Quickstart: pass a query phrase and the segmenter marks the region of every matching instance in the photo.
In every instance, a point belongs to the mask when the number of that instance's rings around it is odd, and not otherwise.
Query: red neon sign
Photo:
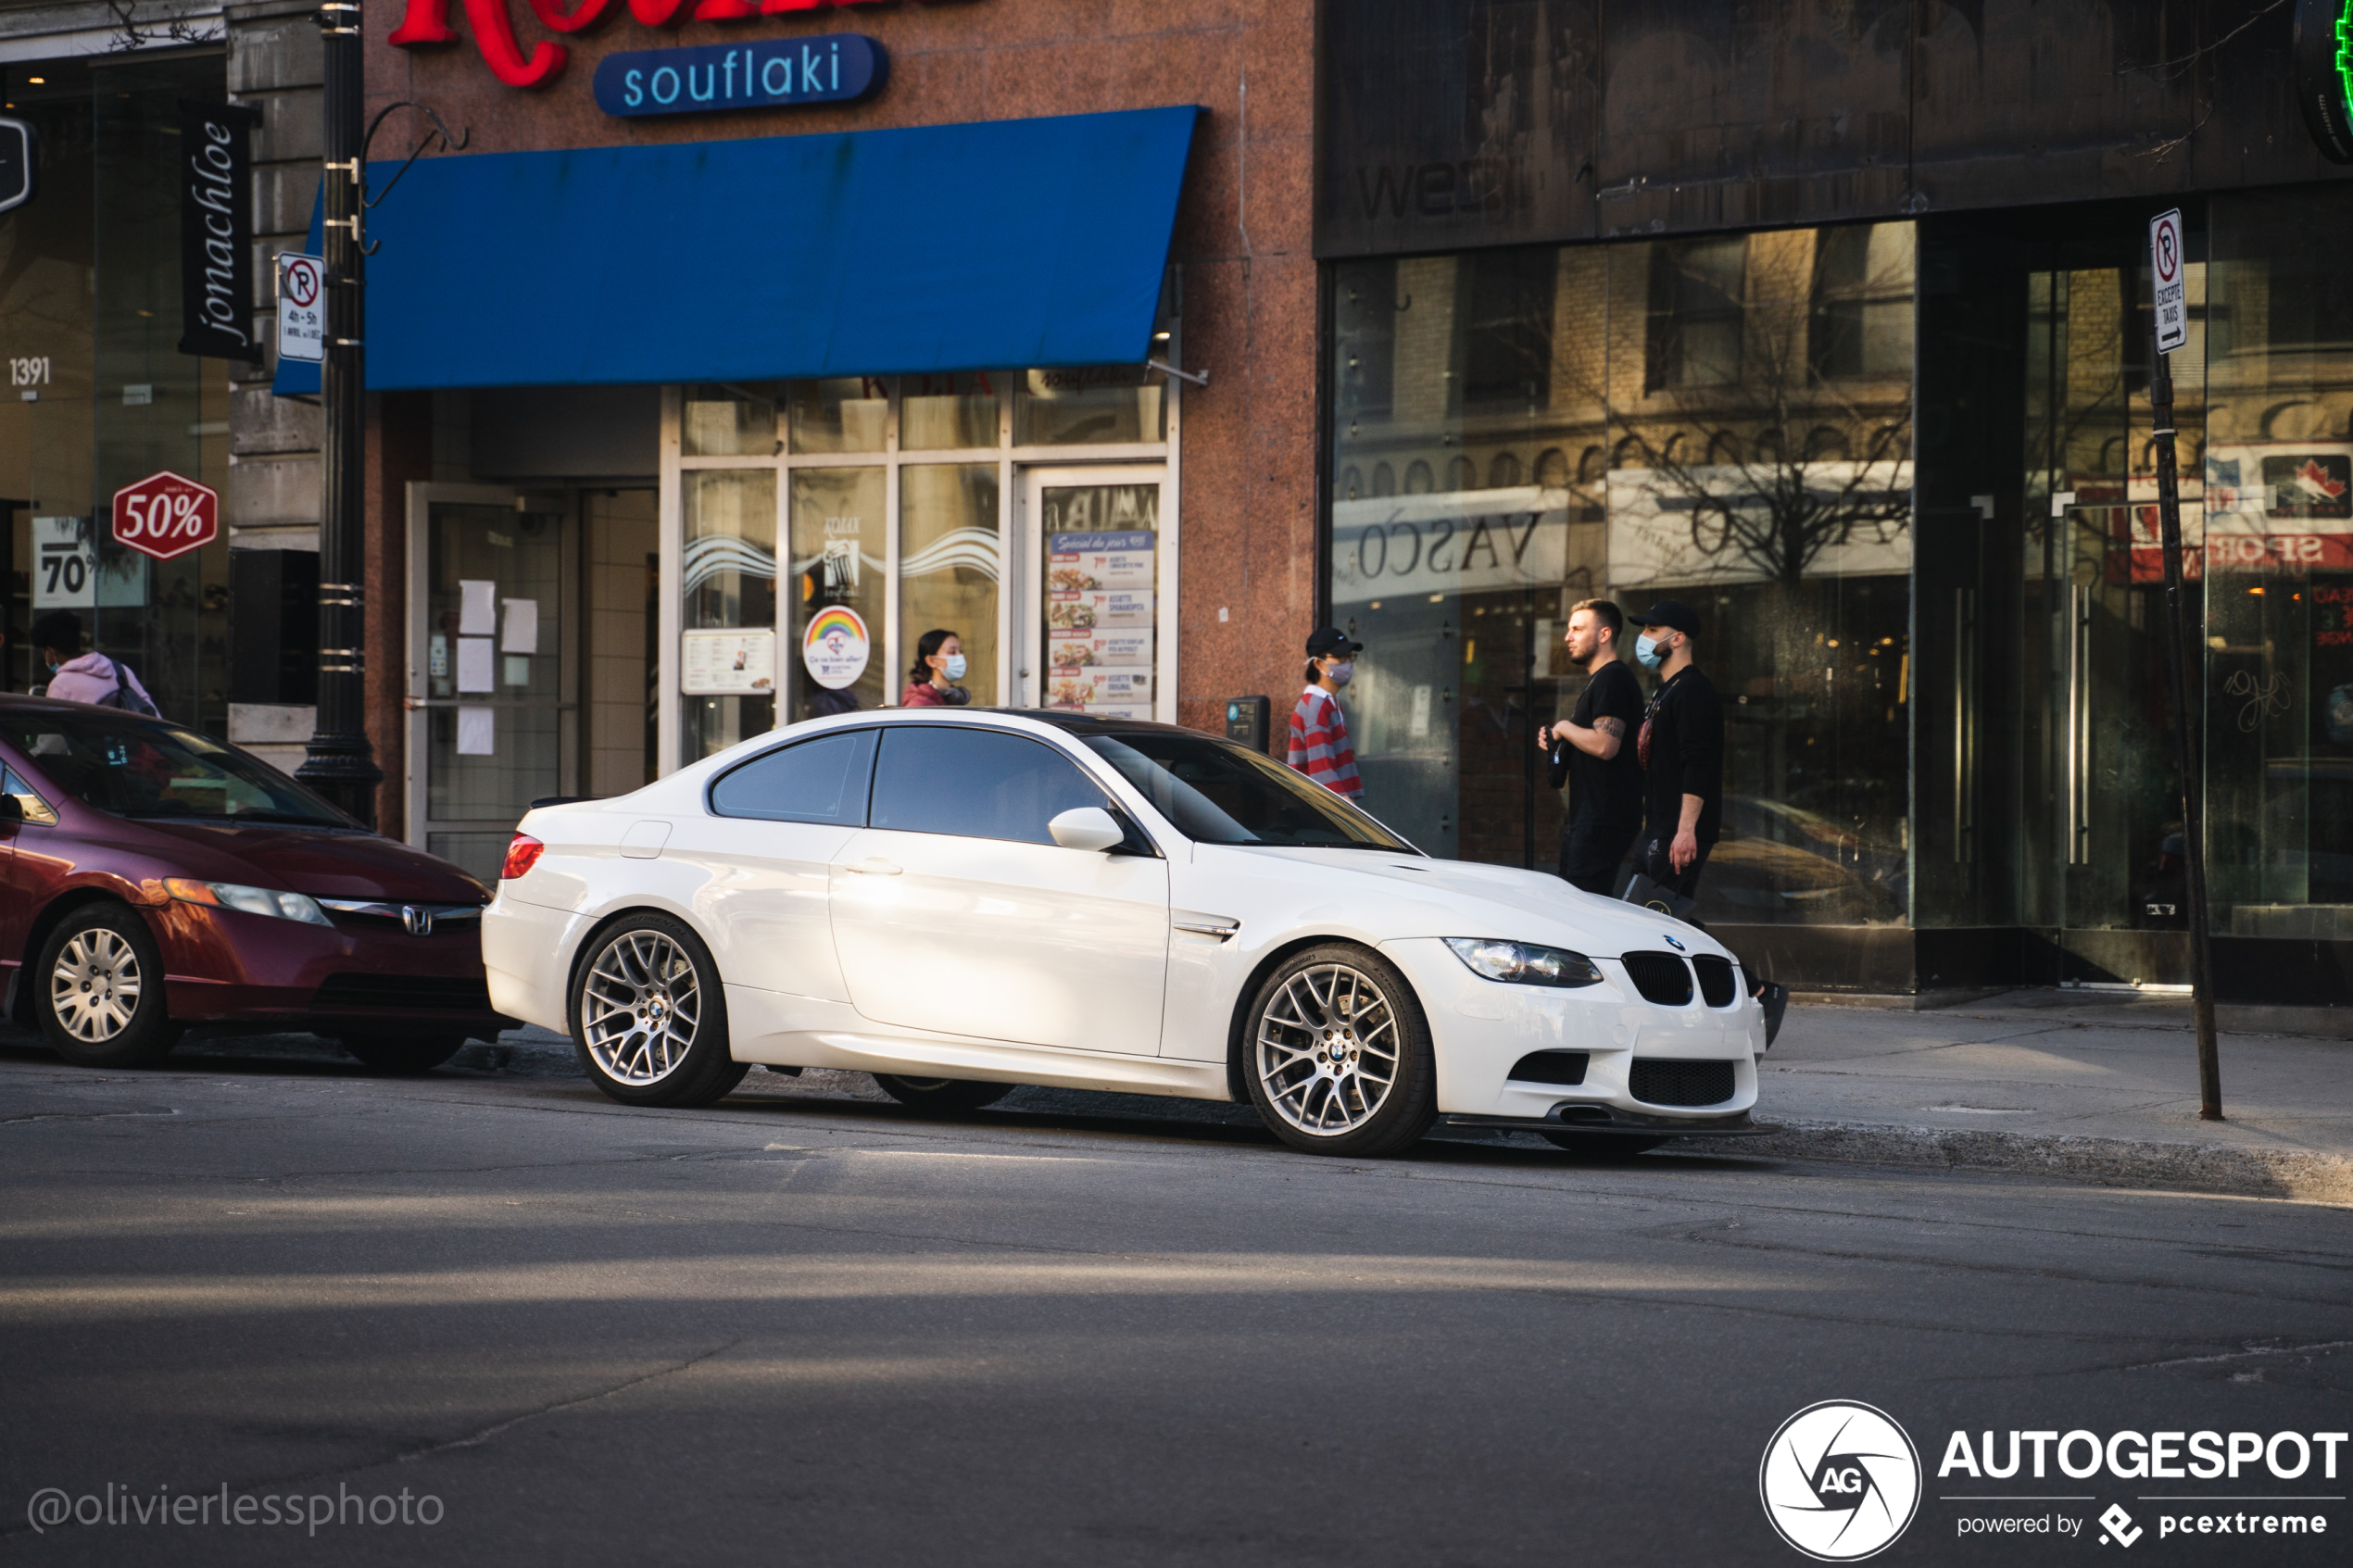
[[[627,0],[619,7],[612,0],[527,0],[534,16],[551,32],[567,33],[587,31],[623,7],[639,24],[668,29],[689,19],[721,22],[739,21],[758,16],[808,12],[829,7],[889,4],[892,0]],[[534,88],[550,84],[570,57],[566,46],[544,39],[535,42],[527,55],[515,31],[510,0],[461,0],[477,48],[496,78],[511,87]],[[449,21],[450,0],[408,0],[402,22],[386,39],[396,47],[417,48],[454,43],[459,39]]]

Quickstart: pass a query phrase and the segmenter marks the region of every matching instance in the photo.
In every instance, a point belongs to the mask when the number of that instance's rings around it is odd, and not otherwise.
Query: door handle
[[[877,857],[870,857],[859,862],[846,863],[843,869],[849,872],[860,874],[898,875],[902,873],[902,867]]]

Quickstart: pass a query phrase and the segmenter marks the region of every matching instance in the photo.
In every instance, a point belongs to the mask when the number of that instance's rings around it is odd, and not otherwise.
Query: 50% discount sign
[[[165,470],[118,491],[114,498],[112,531],[116,542],[158,559],[169,559],[210,543],[220,535],[218,494],[208,486]]]

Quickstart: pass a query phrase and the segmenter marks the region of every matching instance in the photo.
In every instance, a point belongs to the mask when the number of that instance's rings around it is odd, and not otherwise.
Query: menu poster
[[[1051,594],[1082,591],[1122,589],[1150,591],[1154,586],[1154,533],[1150,531],[1053,533],[1049,536],[1047,586]]]
[[[768,694],[774,690],[774,631],[740,629],[685,631],[681,634],[682,692],[686,695]]]
[[[1152,673],[1147,670],[1084,670],[1051,671],[1047,683],[1048,707],[1098,709],[1110,706],[1131,706],[1142,710],[1147,717],[1152,702]]]
[[[1050,628],[1150,628],[1153,623],[1153,595],[1148,590],[1073,590],[1048,595],[1047,623]]]
[[[1090,667],[1149,669],[1152,664],[1153,634],[1151,629],[1126,630],[1098,628],[1090,630],[1050,630],[1047,642],[1047,665],[1056,673]]]

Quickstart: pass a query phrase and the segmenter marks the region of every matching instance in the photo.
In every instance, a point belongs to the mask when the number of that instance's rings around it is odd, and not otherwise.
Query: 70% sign
[[[158,559],[169,559],[210,543],[220,535],[218,494],[208,486],[165,470],[118,491],[114,498],[112,533],[116,542]]]

